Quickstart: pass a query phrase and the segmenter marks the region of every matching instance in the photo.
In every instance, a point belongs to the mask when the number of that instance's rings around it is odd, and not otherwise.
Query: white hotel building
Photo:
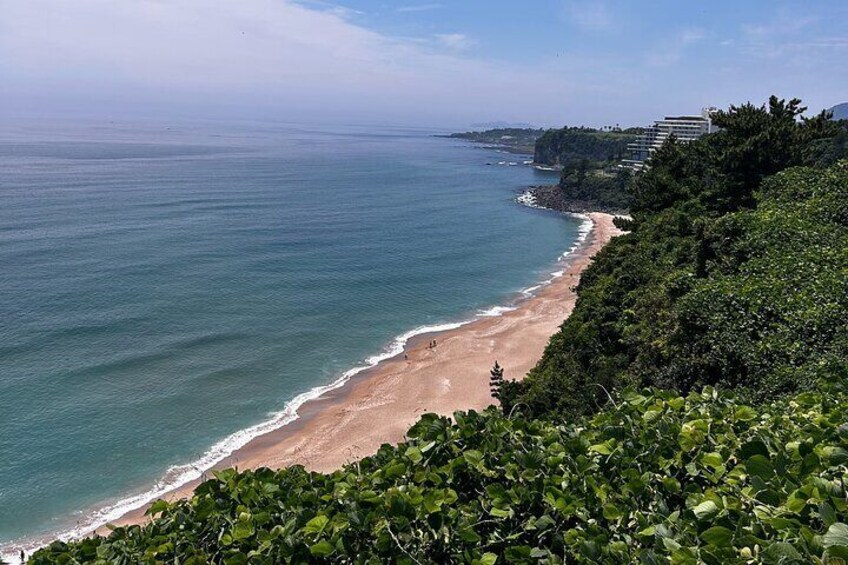
[[[631,158],[622,160],[622,165],[637,170],[644,168],[646,160],[672,135],[679,141],[684,142],[692,141],[708,133],[712,133],[718,129],[712,122],[711,114],[717,110],[713,108],[704,108],[700,116],[668,116],[661,120],[656,121],[654,125],[650,127],[632,143],[627,148]]]

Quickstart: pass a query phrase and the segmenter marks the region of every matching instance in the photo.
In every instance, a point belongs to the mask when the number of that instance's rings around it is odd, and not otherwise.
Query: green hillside
[[[584,161],[590,162],[595,166],[619,160],[626,156],[627,144],[635,140],[640,130],[636,128],[616,131],[605,131],[583,127],[564,127],[566,128],[548,130],[535,141],[534,163],[551,166],[561,166],[574,165]]]
[[[809,389],[823,371],[846,363],[848,304],[848,225],[848,171],[844,162],[827,169],[810,167],[781,171],[810,161],[811,149],[840,131],[823,117],[799,121],[800,103],[772,100],[768,109],[745,105],[715,116],[723,131],[685,145],[670,142],[654,155],[651,169],[635,177],[630,189],[634,197],[628,235],[616,239],[600,253],[580,281],[578,305],[552,340],[538,366],[505,402],[529,405],[534,415],[560,418],[585,413],[604,400],[604,391],[629,386],[653,386],[688,391],[706,385],[743,388],[754,400],[768,400],[780,394]]]

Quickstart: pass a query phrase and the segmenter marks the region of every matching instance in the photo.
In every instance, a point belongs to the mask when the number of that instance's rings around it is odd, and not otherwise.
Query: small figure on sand
[[[432,349],[436,347],[436,340],[434,339],[429,342],[428,348]]]

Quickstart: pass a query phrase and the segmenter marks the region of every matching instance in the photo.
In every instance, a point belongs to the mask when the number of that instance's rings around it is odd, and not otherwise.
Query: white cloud
[[[463,51],[473,46],[474,42],[473,40],[464,34],[458,33],[451,33],[449,34],[437,34],[434,36],[438,44],[452,51]]]
[[[394,12],[403,13],[410,13],[428,11],[440,9],[443,5],[435,3],[431,3],[429,4],[409,5],[396,8]]]
[[[402,116],[415,116],[418,122],[502,118],[545,122],[544,112],[557,115],[574,89],[567,78],[535,69],[462,56],[462,52],[474,42],[459,32],[414,39],[394,38],[355,24],[349,15],[323,3],[318,9],[289,0],[247,0],[211,3],[207,0],[4,0],[0,29],[0,108],[9,113],[16,103],[38,100],[67,102],[74,96],[96,106],[103,98],[133,106],[152,98],[163,105],[179,102],[199,107],[210,104],[273,109],[296,116],[379,114],[389,120]],[[532,96],[539,100],[537,115],[519,114]]]
[[[840,31],[786,37],[784,44],[809,45],[784,59],[772,59],[744,52],[751,39],[741,33],[734,44],[715,55],[700,48],[714,36],[699,29],[684,29],[655,45],[590,53],[562,51],[547,58],[536,56],[512,63],[490,59],[466,34],[452,33],[405,38],[379,33],[362,25],[360,15],[325,2],[305,4],[292,0],[240,0],[236,2],[187,0],[0,0],[0,118],[30,113],[134,112],[146,116],[251,117],[304,121],[372,121],[445,125],[500,120],[562,125],[648,122],[671,107],[679,109],[763,99],[773,92],[802,96],[812,104],[831,105],[844,94],[844,55],[848,42]],[[618,24],[603,7],[577,17],[585,29],[614,29]],[[703,64],[690,64],[696,55],[710,58]],[[808,53],[835,55],[811,58]],[[646,61],[645,53],[660,53]]]
[[[645,59],[646,66],[655,68],[671,66],[685,59],[687,49],[705,39],[707,35],[705,31],[701,29],[686,29],[664,38],[647,51],[648,54]]]
[[[818,21],[818,17],[810,15],[808,16],[800,16],[796,13],[790,13],[784,10],[781,11],[769,21],[752,24],[747,24],[742,26],[742,30],[745,35],[752,39],[758,39],[762,40],[795,34],[804,30]]]
[[[586,31],[603,32],[611,31],[617,28],[617,23],[610,8],[603,2],[599,0],[593,1],[567,1],[562,6],[562,13],[565,19],[582,29]]]
[[[848,49],[848,34],[839,36],[825,36],[813,29],[822,19],[813,15],[799,17],[795,14],[782,10],[767,21],[741,26],[741,44],[747,55],[762,59],[783,60],[802,66],[807,61],[820,55],[829,56],[845,56],[844,54],[834,53]]]

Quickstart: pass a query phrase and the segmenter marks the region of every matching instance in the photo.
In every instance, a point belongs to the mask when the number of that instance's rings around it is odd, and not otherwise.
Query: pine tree
[[[503,369],[496,360],[493,367],[490,371],[490,391],[493,398],[500,400],[501,396],[501,392],[504,381],[503,373],[504,374]]]

